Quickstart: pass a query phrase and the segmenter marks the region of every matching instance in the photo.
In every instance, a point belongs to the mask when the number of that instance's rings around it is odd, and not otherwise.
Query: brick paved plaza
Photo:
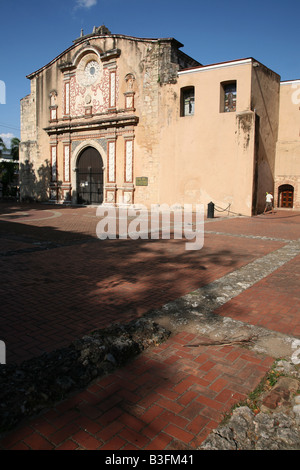
[[[6,343],[7,363],[17,363],[64,346],[94,329],[106,327],[116,322],[127,322],[244,267],[295,243],[295,253],[278,268],[215,310],[213,314],[227,317],[300,338],[299,295],[299,261],[300,213],[288,210],[255,217],[218,218],[206,220],[204,246],[201,250],[189,251],[185,249],[185,240],[99,240],[96,235],[97,216],[95,207],[69,207],[33,204],[29,205],[0,203],[1,319],[0,339]],[[1,449],[107,449],[116,450],[195,449],[218,424],[232,405],[246,398],[268,371],[274,359],[237,346],[185,348],[186,344],[199,342],[199,336],[183,329],[160,346],[149,349],[125,367],[97,380],[84,390],[23,424],[0,441]]]

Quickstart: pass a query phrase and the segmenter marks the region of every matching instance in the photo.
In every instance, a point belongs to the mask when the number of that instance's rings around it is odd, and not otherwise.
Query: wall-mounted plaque
[[[148,177],[136,177],[136,186],[148,186]]]

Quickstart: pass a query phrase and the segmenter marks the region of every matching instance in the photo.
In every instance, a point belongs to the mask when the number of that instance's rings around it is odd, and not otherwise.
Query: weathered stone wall
[[[36,175],[36,170],[38,163],[38,150],[39,152],[37,137],[37,117],[36,108],[37,104],[36,91],[36,81],[35,79],[30,82],[31,89],[31,93],[21,100],[21,136],[19,160],[20,162],[19,172],[20,194],[21,199],[28,199],[32,200],[36,198],[34,188],[37,176]]]
[[[290,184],[294,189],[294,202],[293,207],[300,210],[300,135],[299,131],[300,127],[300,111],[299,107],[300,101],[300,80],[295,80],[290,82],[282,82],[280,88],[279,132],[276,153],[275,184],[274,197],[275,201],[275,205],[279,204],[278,190],[281,185]]]
[[[278,136],[279,112],[280,76],[258,62],[254,61],[252,69],[252,83],[251,108],[255,113],[258,118],[256,121],[256,149],[254,175],[254,213],[259,213],[263,211],[265,206],[265,198],[266,192],[274,191],[276,144]]]
[[[132,194],[134,189],[136,202],[157,202],[159,191],[158,180],[159,168],[160,90],[163,84],[176,82],[178,70],[190,63],[199,64],[177,49],[183,45],[172,39],[139,39],[118,35],[100,35],[96,33],[77,39],[72,46],[49,64],[29,76],[32,84],[31,94],[23,100],[21,118],[23,129],[21,140],[22,154],[22,164],[29,157],[35,172],[44,173],[44,166],[51,167],[51,147],[56,146],[56,178],[50,185],[52,194],[56,193],[59,200],[65,187],[73,194],[76,190],[76,175],[72,173],[77,164],[79,153],[72,154],[71,178],[66,181],[65,174],[64,147],[68,145],[73,148],[74,142],[92,142],[103,140],[108,143],[112,138],[116,143],[115,179],[110,187],[116,192],[118,202],[125,193]],[[133,140],[132,162],[133,166],[133,179],[128,184],[125,180],[124,171],[126,164],[125,147],[128,140]],[[29,178],[25,175],[22,182],[23,191],[29,192],[31,197],[42,199],[32,184],[37,178],[37,174]],[[85,73],[86,66],[92,62],[99,70],[99,81],[90,84]],[[108,157],[106,148],[101,154],[104,165],[104,186],[109,189],[108,180]],[[148,176],[149,186],[134,188],[135,176]],[[126,100],[129,94],[132,101],[132,108],[128,108]],[[66,83],[71,91],[67,99]],[[111,73],[115,74],[115,81],[111,82]],[[105,122],[111,120],[115,116],[115,124]],[[122,118],[126,118],[124,124],[120,125]],[[132,116],[132,122],[128,121],[128,116]],[[50,182],[46,179],[45,184]]]

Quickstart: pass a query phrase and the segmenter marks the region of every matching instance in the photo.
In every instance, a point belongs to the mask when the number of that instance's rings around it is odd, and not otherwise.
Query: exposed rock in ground
[[[221,425],[209,435],[199,448],[199,450],[300,450],[300,395],[296,394],[300,392],[300,371],[295,365],[287,361],[279,361],[273,372],[275,374],[290,374],[289,378],[281,375],[275,385],[264,391],[258,399],[259,410],[252,411],[249,406],[242,406],[233,410],[231,418],[225,424]]]
[[[300,442],[299,423],[297,424],[295,417],[289,416],[281,412],[274,414],[260,413],[256,415],[246,406],[244,406],[234,410],[232,417],[227,425],[220,427],[212,433],[200,447],[200,450],[300,450]]]
[[[3,365],[0,369],[0,432],[5,432],[13,428],[24,418],[35,414],[61,400],[70,393],[85,387],[93,380],[107,373],[124,364],[141,352],[149,347],[164,341],[169,337],[170,332],[156,323],[143,319],[139,319],[124,325],[117,325],[106,329],[94,331],[89,335],[77,340],[68,347],[51,352],[24,362],[19,365]]]
[[[272,388],[261,391],[259,413],[255,413],[247,406],[241,406],[235,409],[230,420],[213,431],[199,449],[204,450],[273,450],[300,449],[300,394],[300,382],[299,359],[297,355],[300,345],[300,340],[293,337],[226,317],[215,315],[214,311],[220,299],[220,288],[217,289],[218,296],[205,286],[167,304],[160,309],[151,311],[148,317],[176,333],[182,329],[204,335],[208,341],[230,342],[245,341],[245,346],[258,353],[269,355],[275,359],[284,358],[277,363],[274,373],[282,376]],[[224,298],[227,290],[231,297],[237,294],[234,286],[227,285],[228,275],[221,280],[224,284]]]

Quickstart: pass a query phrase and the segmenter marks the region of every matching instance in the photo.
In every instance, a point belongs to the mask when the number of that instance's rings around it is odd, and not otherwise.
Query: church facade
[[[274,191],[275,206],[300,209],[300,156],[298,88],[300,81],[280,82],[280,76],[252,58],[238,60],[204,66],[181,51],[183,45],[173,38],[150,39],[111,34],[104,25],[73,41],[73,45],[45,66],[29,75],[32,92],[21,100],[20,184],[21,197],[56,203],[91,204],[109,204],[162,205],[207,204],[212,201],[218,206],[247,216],[261,212],[264,208],[266,191]]]

